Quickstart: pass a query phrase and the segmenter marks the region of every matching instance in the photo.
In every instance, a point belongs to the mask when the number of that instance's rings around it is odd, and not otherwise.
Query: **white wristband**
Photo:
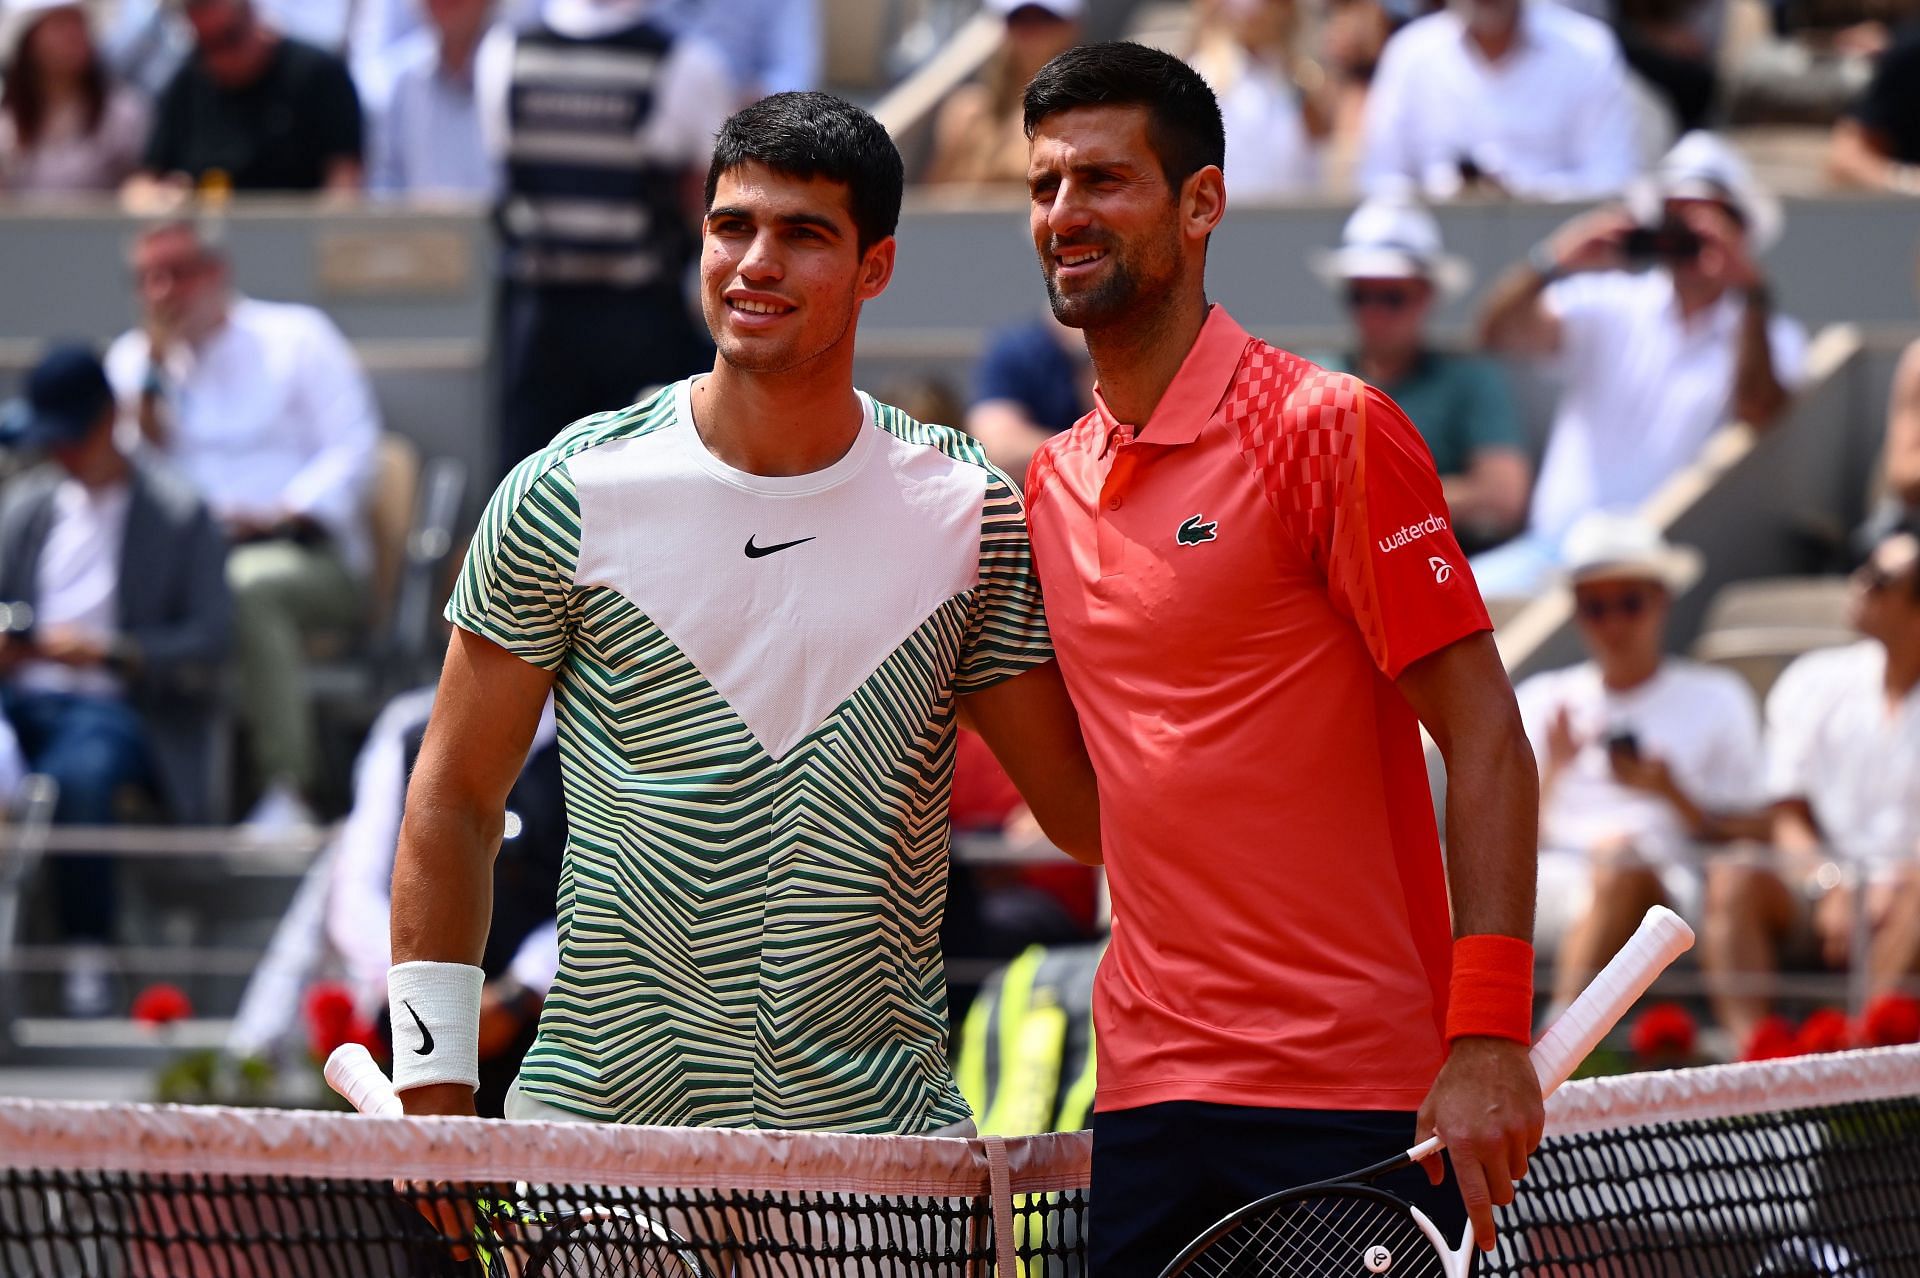
[[[484,973],[480,967],[456,963],[413,961],[392,966],[388,973],[389,1006],[393,1043],[393,1084],[395,1091],[450,1082],[478,1088],[478,1037]]]

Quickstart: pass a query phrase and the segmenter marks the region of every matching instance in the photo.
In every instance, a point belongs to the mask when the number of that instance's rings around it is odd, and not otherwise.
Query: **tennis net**
[[[1073,1278],[1083,1274],[1089,1145],[1083,1133],[990,1141],[385,1118],[310,1113],[0,1101],[0,1274],[52,1278],[300,1278],[311,1276],[515,1275],[536,1278],[761,1275],[1009,1275]],[[1516,1203],[1501,1213],[1501,1248],[1479,1271],[1487,1275],[1896,1278],[1920,1274],[1920,1046],[1570,1083],[1549,1104],[1549,1132]]]

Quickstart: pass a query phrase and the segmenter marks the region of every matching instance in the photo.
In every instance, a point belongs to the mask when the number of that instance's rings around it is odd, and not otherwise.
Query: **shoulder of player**
[[[546,447],[517,463],[501,486],[503,492],[513,491],[516,504],[535,488],[559,484],[571,487],[572,478],[566,463],[594,449],[639,437],[671,424],[677,418],[673,385],[629,406],[584,417],[563,428]]]
[[[957,428],[919,421],[902,410],[876,399],[873,403],[875,426],[894,441],[897,446],[940,454],[956,466],[973,468],[985,473],[990,490],[997,484],[1011,486],[1011,480],[988,459],[979,442]]]
[[[1333,427],[1351,434],[1361,428],[1362,406],[1374,389],[1356,375],[1324,367],[1307,358],[1256,339],[1251,342],[1228,391],[1229,417],[1269,418],[1278,431]]]

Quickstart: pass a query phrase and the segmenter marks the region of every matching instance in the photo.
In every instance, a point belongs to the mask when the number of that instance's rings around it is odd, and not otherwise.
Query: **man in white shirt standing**
[[[1759,429],[1777,421],[1803,377],[1808,336],[1797,320],[1774,313],[1772,294],[1757,256],[1778,238],[1782,219],[1778,203],[1759,187],[1734,150],[1715,135],[1694,132],[1681,140],[1659,166],[1646,210],[1611,207],[1580,216],[1554,233],[1493,286],[1481,320],[1482,343],[1494,351],[1554,361],[1562,377],[1561,394],[1523,537],[1472,561],[1482,592],[1490,596],[1530,595],[1550,577],[1568,531],[1589,511],[1632,512],[1693,459],[1728,414]]]
[[[1410,23],[1387,41],[1369,92],[1359,173],[1361,186],[1368,195],[1422,193],[1433,199],[1450,199],[1469,187],[1529,199],[1584,199],[1618,193],[1640,169],[1627,71],[1616,38],[1606,25],[1551,0],[1462,0]]]
[[[1568,574],[1587,662],[1530,677],[1516,691],[1522,715],[1542,772],[1539,930],[1561,929],[1554,996],[1563,1008],[1628,938],[1650,905],[1663,904],[1697,920],[1702,896],[1701,846],[1764,835],[1764,820],[1756,817],[1761,767],[1759,718],[1752,694],[1738,675],[1665,655],[1666,629],[1673,599],[1699,574],[1698,552],[1670,546],[1649,526],[1632,517],[1596,514],[1583,521],[1569,538]]]
[[[226,566],[235,601],[242,715],[262,796],[253,819],[280,825],[307,822],[318,752],[304,675],[304,635],[318,629],[352,627],[363,619],[365,582],[372,554],[364,510],[380,425],[368,380],[343,335],[317,308],[236,297],[225,258],[186,221],[148,229],[133,246],[133,269],[145,323],[120,337],[108,352],[107,369],[121,402],[136,407],[142,435],[195,484],[225,528],[232,549]]]
[[[1701,959],[1713,987],[1715,1012],[1738,1044],[1754,1043],[1768,1017],[1771,1000],[1750,982],[1777,970],[1781,954],[1812,926],[1825,965],[1844,969],[1852,955],[1857,926],[1866,925],[1873,984],[1884,989],[1909,973],[1917,956],[1913,926],[1920,871],[1920,533],[1907,526],[1883,538],[1853,580],[1851,623],[1865,638],[1857,644],[1809,653],[1787,667],[1767,700],[1767,784],[1774,805],[1773,838],[1777,855],[1764,863],[1737,860],[1715,865],[1709,877]]]

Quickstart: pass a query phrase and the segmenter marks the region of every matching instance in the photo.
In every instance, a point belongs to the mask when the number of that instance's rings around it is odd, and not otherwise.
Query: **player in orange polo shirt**
[[[1028,481],[1031,533],[1058,654],[1098,775],[1115,925],[1094,993],[1099,1061],[1089,1235],[1095,1276],[1152,1275],[1213,1220],[1257,1196],[1371,1165],[1436,1129],[1447,1139],[1457,1186],[1382,1182],[1457,1230],[1469,1213],[1482,1247],[1492,1246],[1491,1203],[1507,1203],[1543,1123],[1529,1056],[1537,778],[1520,719],[1426,447],[1402,413],[1381,392],[1253,339],[1204,294],[1205,248],[1225,209],[1220,113],[1209,89],[1183,62],[1135,44],[1080,46],[1052,60],[1025,90],[1032,230],[1055,316],[1084,332],[1099,380],[1095,409],[1036,456]],[[1425,723],[1450,769],[1451,910],[1418,733]]]

